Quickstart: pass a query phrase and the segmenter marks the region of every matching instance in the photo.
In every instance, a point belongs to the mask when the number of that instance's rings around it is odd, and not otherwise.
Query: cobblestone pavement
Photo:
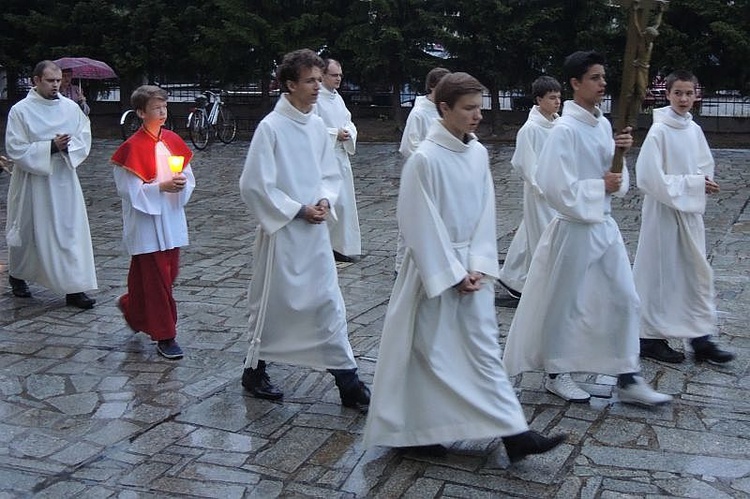
[[[643,375],[661,390],[675,395],[675,403],[653,410],[623,405],[611,398],[613,379],[602,375],[576,376],[596,397],[587,405],[570,405],[545,392],[538,372],[519,377],[515,382],[529,422],[536,431],[568,433],[569,441],[554,451],[510,466],[499,440],[454,443],[448,458],[430,459],[362,445],[363,414],[340,406],[332,377],[318,371],[272,363],[269,374],[283,385],[286,396],[280,404],[245,396],[239,382],[247,343],[246,295],[255,225],[240,199],[237,187],[247,144],[214,145],[196,155],[194,165],[198,186],[188,210],[192,244],[185,249],[175,293],[179,311],[178,338],[188,354],[182,361],[161,359],[147,336],[129,331],[114,303],[124,290],[128,261],[120,252],[120,209],[107,160],[119,142],[99,139],[89,159],[79,169],[88,204],[99,281],[98,304],[91,312],[65,307],[63,298],[33,284],[31,299],[13,298],[7,285],[7,247],[0,240],[0,395],[0,497],[277,497],[500,497],[605,498],[678,496],[708,498],[750,497],[750,338],[747,329],[750,288],[748,281],[750,150],[715,150],[721,194],[708,203],[707,239],[719,296],[721,343],[736,351],[739,359],[724,368],[694,363],[692,359],[676,366],[643,361]],[[360,263],[340,267],[340,280],[346,301],[352,344],[365,380],[371,383],[383,318],[392,283],[396,227],[394,219],[399,163],[395,144],[360,144],[354,164],[365,255]],[[504,253],[521,216],[521,182],[509,173],[510,147],[489,146],[497,185],[499,249]],[[613,205],[632,256],[637,238],[640,198],[635,192]],[[503,337],[507,331],[514,309],[497,308]],[[6,199],[8,175],[0,175],[0,199]],[[0,202],[0,226],[5,226],[5,201]]]

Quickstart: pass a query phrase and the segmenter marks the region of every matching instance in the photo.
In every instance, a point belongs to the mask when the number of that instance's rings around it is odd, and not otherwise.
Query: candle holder
[[[183,169],[184,161],[184,156],[168,156],[168,162],[170,169],[174,174],[181,173]]]

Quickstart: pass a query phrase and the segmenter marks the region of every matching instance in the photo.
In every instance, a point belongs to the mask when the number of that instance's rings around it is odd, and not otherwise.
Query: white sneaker
[[[654,406],[668,403],[672,401],[674,397],[656,391],[648,385],[642,377],[636,375],[635,380],[636,382],[628,385],[624,388],[618,387],[618,394],[620,402],[649,406]]]
[[[554,379],[547,376],[545,383],[545,389],[550,392],[568,401],[576,403],[583,403],[589,401],[590,397],[590,394],[580,388],[571,377],[569,373],[562,373],[557,375]]]

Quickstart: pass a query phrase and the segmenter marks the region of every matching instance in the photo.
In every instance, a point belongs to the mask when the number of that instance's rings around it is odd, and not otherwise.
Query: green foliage
[[[342,61],[348,81],[374,91],[392,91],[395,110],[400,86],[406,82],[420,86],[427,71],[438,64],[472,73],[490,88],[525,91],[536,76],[545,73],[557,76],[564,56],[578,49],[596,49],[607,55],[610,92],[617,92],[625,40],[625,11],[610,1],[596,0],[346,0],[66,0],[43,3],[37,0],[5,0],[0,18],[0,62],[10,74],[26,74],[38,60],[65,56],[86,56],[107,61],[120,76],[124,90],[146,81],[190,80],[210,87],[259,81],[268,89],[273,70],[285,52],[305,46]],[[750,8],[748,0],[683,0],[671,2],[652,55],[652,72],[684,68],[693,70],[709,89],[734,88],[750,92]],[[453,56],[448,60],[437,59],[424,51],[435,44],[443,44]]]

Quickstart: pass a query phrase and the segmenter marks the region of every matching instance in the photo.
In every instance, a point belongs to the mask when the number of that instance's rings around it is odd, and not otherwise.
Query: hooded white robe
[[[705,178],[714,179],[714,163],[710,149],[701,128],[692,120],[692,115],[680,116],[668,107],[653,111],[653,123],[640,151],[636,165],[637,185],[644,192],[641,227],[633,271],[636,287],[642,302],[641,315],[641,338],[693,338],[716,333],[716,313],[712,270],[706,256],[705,232],[703,216],[706,204]]]
[[[407,118],[400,145],[399,151],[404,158],[408,158],[417,148],[427,135],[434,122],[440,118],[436,105],[425,96],[416,96],[413,107]]]
[[[567,101],[539,157],[536,179],[548,202],[558,213],[545,230],[536,249],[523,293],[508,334],[504,356],[507,372],[512,375],[531,370],[543,370],[549,373],[592,372],[614,375],[639,371],[639,302],[626,249],[617,224],[610,214],[611,196],[605,192],[604,175],[610,169],[615,147],[610,124],[597,108],[595,115],[571,101]],[[629,180],[625,167],[619,196],[627,192]]]
[[[365,431],[365,444],[397,447],[513,435],[528,430],[521,406],[503,369],[494,302],[493,280],[498,272],[496,241],[494,188],[486,149],[476,140],[464,143],[449,133],[440,122],[436,122],[427,137],[404,166],[398,202],[398,219],[407,245],[403,265],[394,286],[386,315]],[[481,291],[462,295],[453,288],[470,270],[486,274]]]
[[[45,99],[32,88],[26,97],[11,108],[6,129],[5,145],[8,157],[16,163],[9,187],[7,202],[8,209],[7,230],[17,227],[22,246],[9,245],[9,274],[14,277],[38,283],[58,293],[67,294],[87,291],[97,288],[96,270],[85,202],[76,169],[88,156],[91,146],[90,121],[74,101],[66,98]],[[57,134],[69,134],[71,138],[67,152],[51,153],[51,142]]]
[[[404,158],[408,159],[427,135],[432,126],[440,117],[436,105],[425,96],[417,96],[414,101],[414,105],[408,116],[400,144],[399,151]],[[403,261],[404,247],[403,235],[399,231],[397,239],[397,248],[395,258],[395,271],[399,272]]]
[[[303,205],[314,205],[323,197],[335,206],[341,178],[324,123],[313,111],[305,114],[294,108],[283,93],[272,111],[259,124],[253,136],[240,180],[240,190],[242,198],[259,221],[253,255],[253,276],[249,288],[249,300],[251,343],[244,367],[256,367],[258,359],[329,369],[353,369],[357,367],[348,339],[345,304],[339,287],[327,224],[311,224],[296,216]]]
[[[537,158],[558,116],[555,114],[552,121],[546,118],[535,104],[530,111],[526,123],[520,128],[516,138],[516,148],[511,159],[512,167],[524,178],[523,218],[509,247],[504,264],[500,271],[500,279],[507,285],[518,292],[522,292],[534,252],[544,230],[556,213],[544,199],[543,194],[535,179]]]
[[[321,85],[316,106],[317,113],[323,120],[327,128],[338,166],[341,172],[342,181],[336,208],[338,220],[327,220],[333,249],[342,254],[350,256],[362,254],[361,239],[361,233],[358,216],[352,167],[349,156],[354,155],[356,150],[357,130],[351,119],[351,114],[346,107],[342,97],[336,90],[331,91]],[[338,140],[338,129],[346,129],[350,135],[350,139],[345,141]]]

